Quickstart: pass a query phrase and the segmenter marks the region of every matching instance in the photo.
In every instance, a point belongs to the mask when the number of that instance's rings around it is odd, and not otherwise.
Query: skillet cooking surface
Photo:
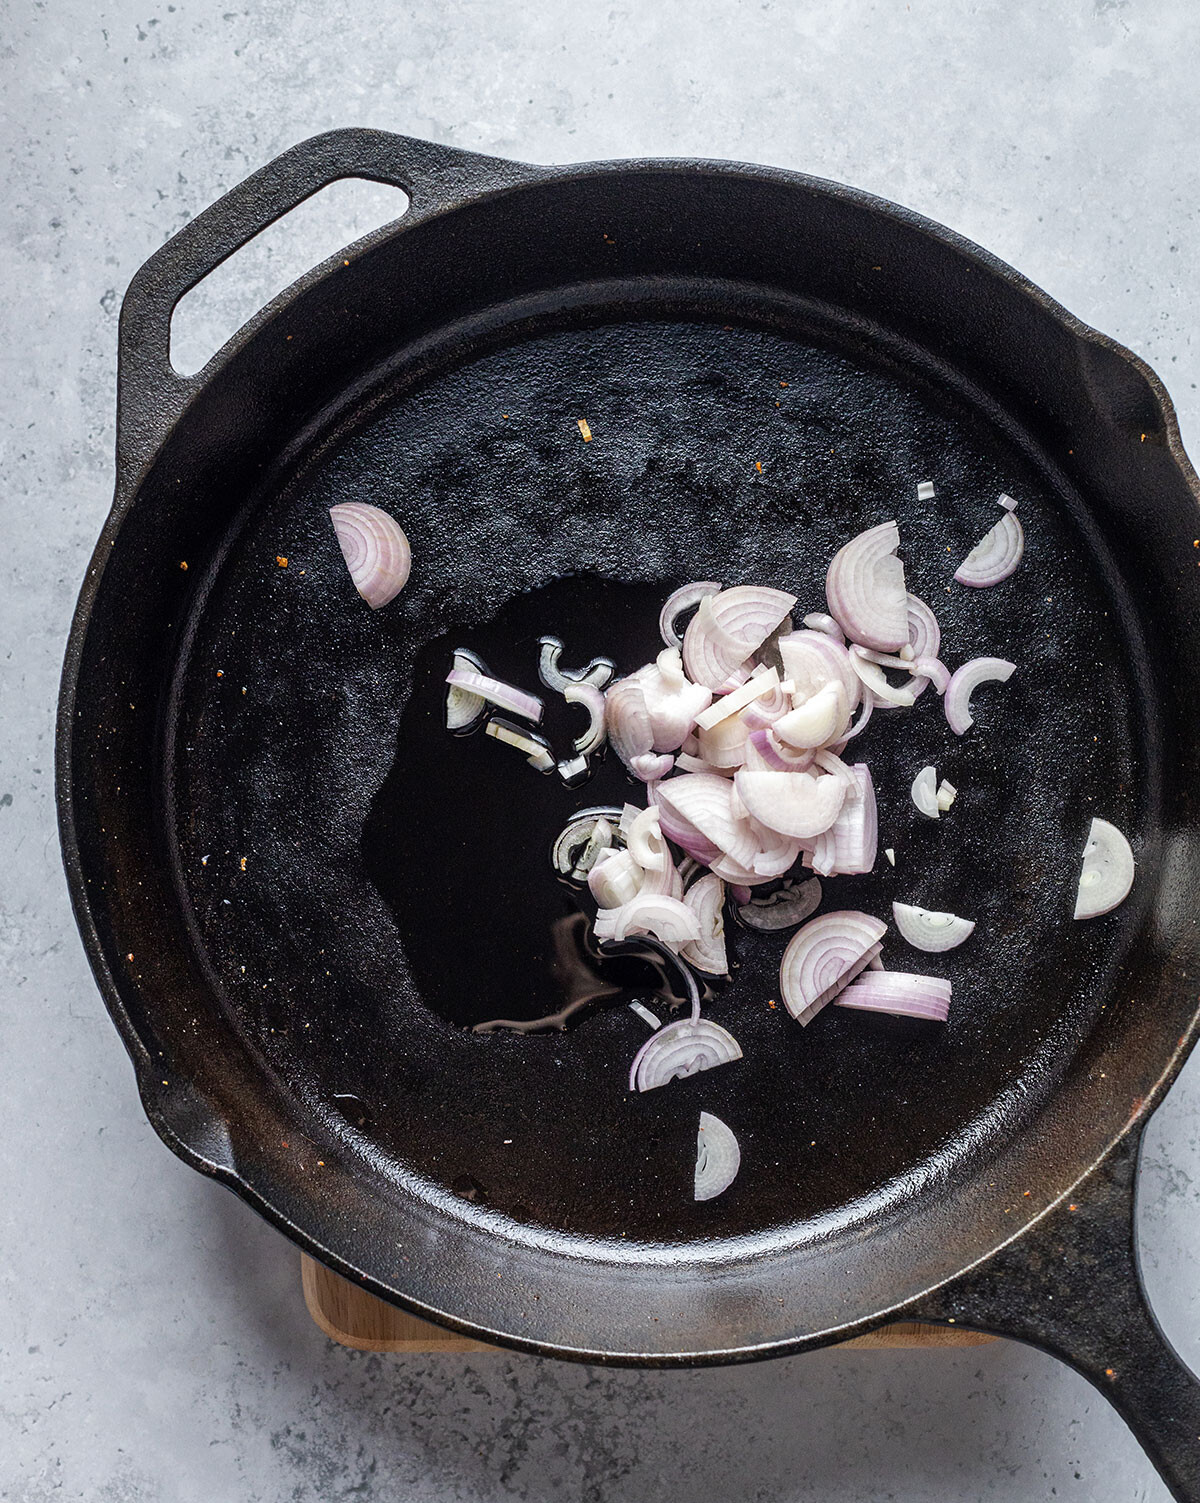
[[[1092,925],[1070,921],[1079,853],[1093,812],[1136,835],[1157,819],[1154,748],[1131,703],[1138,630],[1098,538],[1082,534],[1082,506],[1048,460],[975,390],[876,329],[819,320],[797,302],[713,286],[656,286],[654,320],[615,300],[530,316],[527,308],[496,311],[337,414],[247,500],[185,623],[166,729],[163,794],[180,895],[219,1003],[273,1078],[339,1134],[380,1187],[524,1238],[655,1260],[684,1245],[692,1259],[815,1241],[926,1195],[995,1151],[1044,1103],[1098,1014],[1144,917],[1145,898]],[[968,914],[979,928],[962,950],[925,958],[890,933],[884,963],[950,977],[955,998],[944,1030],[829,1009],[803,1032],[772,1007],[784,937],[733,932],[737,974],[704,1009],[740,1040],[745,1060],[638,1097],[627,1092],[627,1065],[647,1032],[619,995],[561,1034],[472,1035],[473,1021],[545,1013],[561,1003],[550,968],[550,927],[576,910],[548,866],[549,845],[574,809],[641,797],[611,754],[588,785],[572,792],[481,734],[459,740],[444,732],[442,681],[453,646],[473,647],[497,674],[543,694],[560,756],[579,724],[536,681],[536,637],[561,635],[569,665],[606,652],[627,673],[657,652],[656,611],[669,590],[694,577],[771,584],[798,594],[797,614],[823,607],[823,574],[833,552],[858,530],[895,515],[910,587],[938,613],[949,666],[986,653],[1017,662],[1014,679],[976,695],[976,728],[954,738],[930,689],[914,711],[876,716],[859,744],[879,790],[881,847],[896,847],[896,868],[827,882],[825,908],[860,906],[888,920],[893,897]],[[414,548],[412,581],[394,605],[372,614],[352,591],[326,512],[332,503],[377,502],[398,517]],[[970,591],[951,582],[958,561],[997,517],[1000,490],[1017,495],[1028,542],[1023,568],[995,590]],[[743,1145],[741,1175],[717,1202],[691,1202],[696,1120],[701,1107],[729,1121]],[[911,807],[909,782],[928,761],[961,790],[952,812],[935,825]],[[934,480],[936,499],[916,501],[919,479]]]

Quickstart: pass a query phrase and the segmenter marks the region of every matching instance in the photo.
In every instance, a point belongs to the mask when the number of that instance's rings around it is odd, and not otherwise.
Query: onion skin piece
[[[1007,682],[1015,670],[1015,664],[1003,659],[982,657],[971,660],[958,668],[952,676],[944,697],[944,708],[947,721],[952,731],[958,735],[964,734],[974,723],[970,708],[970,698],[979,685],[989,682]]]
[[[893,902],[892,909],[896,928],[907,942],[915,948],[927,953],[943,953],[962,944],[975,929],[975,922],[947,912],[930,911],[916,906]]]
[[[878,651],[894,652],[907,645],[909,638],[904,566],[895,553],[899,545],[899,528],[893,519],[860,533],[837,552],[827,571],[826,586],[827,609],[851,640]]]
[[[336,537],[352,581],[359,594],[373,610],[381,609],[399,594],[408,580],[411,568],[411,549],[405,533],[387,512],[366,503],[350,502],[336,505],[328,510]]]
[[[788,1011],[797,1022],[806,1023],[877,954],[887,926],[870,915],[852,910],[841,910],[822,915],[806,923],[790,940],[781,962],[780,975],[781,996]]]
[[[722,1193],[734,1182],[740,1166],[740,1150],[735,1134],[722,1120],[707,1112],[701,1111],[699,1121],[693,1192],[695,1202],[709,1201]]]
[[[640,1048],[631,1065],[629,1089],[642,1092],[666,1085],[671,1080],[684,1077],[743,1058],[740,1046],[729,1032],[707,1019],[693,1017],[666,1025],[650,1036]]]
[[[1129,842],[1120,829],[1106,820],[1094,817],[1091,822],[1083,856],[1074,914],[1076,920],[1098,917],[1113,910],[1123,902],[1131,890],[1135,875],[1135,863]]]
[[[1025,544],[1022,526],[1014,511],[1006,509],[1004,515],[973,548],[954,575],[955,580],[964,585],[976,588],[992,587],[1012,575],[1022,560]]]

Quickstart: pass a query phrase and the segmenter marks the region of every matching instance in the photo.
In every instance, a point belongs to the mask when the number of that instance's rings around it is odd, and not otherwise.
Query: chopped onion
[[[541,681],[548,688],[563,694],[569,684],[587,683],[601,690],[608,684],[615,670],[615,665],[610,658],[596,657],[582,670],[562,670],[558,662],[565,647],[559,638],[544,635],[539,641],[539,656],[538,671]]]
[[[988,531],[967,556],[954,575],[955,580],[964,585],[979,588],[990,587],[1009,577],[1020,564],[1025,546],[1022,526],[1014,511],[1006,509],[1000,521]]]
[[[613,749],[627,768],[631,768],[633,759],[652,752],[654,737],[642,681],[638,674],[618,680],[608,688],[605,698],[607,735]]]
[[[820,747],[838,738],[846,729],[849,723],[849,711],[845,691],[840,681],[831,681],[815,694],[776,721],[774,727],[775,735],[790,746],[800,749]]]
[[[912,706],[916,697],[910,687],[897,687],[892,685],[879,665],[866,656],[865,651],[856,645],[850,648],[851,663],[856,674],[871,692],[877,704],[890,704],[902,707]]]
[[[685,906],[695,914],[700,932],[700,939],[686,943],[681,950],[681,957],[697,969],[707,974],[722,976],[728,973],[727,949],[724,934],[724,885],[719,877],[710,873],[700,878],[685,893],[683,900]]]
[[[599,748],[604,743],[606,704],[604,694],[595,685],[585,682],[568,682],[562,692],[564,700],[569,704],[580,704],[586,708],[589,717],[588,729],[574,740],[575,751],[581,756],[586,757]]]
[[[645,882],[646,874],[628,850],[619,851],[610,849],[598,854],[587,877],[589,891],[601,910],[617,909],[632,901],[640,892]]]
[[[710,1113],[701,1110],[697,1138],[697,1153],[694,1172],[694,1200],[698,1202],[714,1199],[726,1190],[734,1182],[740,1166],[740,1150],[736,1136],[723,1121]]]
[[[752,899],[738,907],[737,916],[747,926],[760,931],[775,931],[792,927],[804,921],[819,907],[822,897],[821,882],[814,877],[798,885],[788,881],[774,892]]]
[[[893,868],[896,865],[895,850],[892,848],[885,848],[884,854],[889,863]]]
[[[998,498],[998,504],[1006,510],[1011,512],[1016,509],[1018,503],[1012,496],[1002,492]]]
[[[701,933],[697,916],[679,900],[663,894],[641,892],[621,907],[616,917],[612,937],[621,940],[638,933],[648,933],[670,945],[699,940]]]
[[[794,866],[800,854],[802,843],[797,839],[781,835],[764,827],[758,821],[750,820],[759,842],[759,848],[751,863],[751,869],[759,880],[783,876]]]
[[[833,638],[840,643],[844,642],[844,635],[837,621],[830,615],[820,612],[808,613],[803,618],[803,623],[806,628],[821,632]]]
[[[694,723],[699,731],[709,730],[725,719],[752,704],[755,700],[768,696],[778,689],[779,683],[778,673],[773,667],[760,674],[753,674],[745,684],[720,698],[694,717]]]
[[[734,769],[744,762],[746,745],[749,733],[743,718],[739,715],[720,722],[712,728],[698,732],[698,741],[703,758],[719,769]]]
[[[1135,873],[1135,863],[1129,842],[1121,830],[1107,821],[1093,817],[1084,851],[1074,913],[1074,919],[1087,919],[1107,913],[1123,902],[1131,890]]]
[[[947,1020],[951,996],[951,983],[942,979],[899,972],[868,970],[836,998],[836,1005],[844,1007],[943,1022]]]
[[[915,659],[912,664],[913,677],[911,688],[915,699],[927,686],[927,681],[932,682],[938,695],[944,695],[949,685],[951,677],[950,671],[938,659],[924,656]]]
[[[975,923],[948,912],[931,911],[894,901],[892,907],[896,926],[903,938],[914,947],[925,952],[939,953],[955,948],[966,940],[975,928]]]
[[[470,733],[481,723],[487,712],[487,701],[480,695],[452,684],[447,686],[445,723],[448,730],[459,735]],[[453,654],[452,669],[464,672],[474,672],[487,677],[487,671],[480,659],[467,649],[456,649]]]
[[[387,512],[366,503],[348,501],[328,509],[336,537],[352,581],[359,594],[374,611],[383,607],[398,595],[408,580],[411,567],[411,550],[405,533]]]
[[[657,788],[656,801],[661,809],[680,817],[702,836],[739,864],[749,867],[757,850],[757,842],[753,832],[747,825],[734,819],[730,806],[731,786],[728,780],[714,775],[690,773],[670,779]],[[668,825],[663,824],[669,838],[675,838]]]
[[[838,815],[846,795],[846,787],[840,778],[827,775],[817,776],[803,772],[751,771],[743,770],[735,774],[735,785],[746,808],[753,818],[770,830],[801,840],[818,835],[830,827]],[[726,847],[728,853],[738,860],[742,859],[736,852]]]
[[[857,718],[847,731],[844,739],[847,741],[857,736],[865,729],[871,718],[875,704],[875,699],[873,693],[866,685],[862,685],[862,707]]]
[[[944,813],[948,811],[957,797],[957,789],[945,779],[942,779],[937,788],[936,800],[939,811]]]
[[[648,753],[632,758],[628,768],[636,778],[648,784],[657,782],[668,776],[674,765],[674,760],[669,754],[659,755],[652,753]]]
[[[640,1048],[631,1065],[629,1089],[643,1092],[661,1087],[673,1080],[736,1061],[743,1055],[737,1042],[728,1031],[709,1020],[695,1016],[666,1025],[653,1034]]]
[[[769,876],[757,873],[751,869],[743,866],[722,853],[718,854],[709,864],[711,871],[722,878],[728,885],[732,892],[739,888],[749,889],[773,879]]]
[[[612,849],[614,842],[614,829],[620,815],[620,811],[607,807],[582,810],[571,819],[557,837],[551,851],[551,861],[554,869],[561,875],[583,883],[601,851]]]
[[[544,773],[552,772],[556,765],[554,756],[548,742],[539,734],[514,725],[493,714],[485,728],[485,733],[522,752],[531,766]]]
[[[732,777],[732,769],[719,768],[701,758],[680,751],[674,759],[675,770],[682,772],[708,773]]]
[[[863,532],[840,549],[829,566],[826,581],[826,594],[829,611],[851,640],[880,651],[895,652],[909,642],[904,566],[895,553],[899,545],[899,529],[894,519]]]
[[[536,723],[540,721],[543,713],[543,703],[539,698],[477,671],[453,667],[446,677],[447,684],[463,689],[501,708]]]
[[[639,812],[630,824],[626,833],[626,842],[629,852],[645,871],[662,871],[667,859],[665,847],[659,823],[659,812],[657,807],[651,806]]]
[[[1015,665],[1009,661],[996,658],[981,657],[971,660],[956,670],[952,676],[944,697],[944,707],[947,721],[954,734],[961,735],[974,724],[970,706],[971,695],[978,686],[987,682],[1007,682],[1015,670]]]
[[[815,754],[812,749],[799,750],[783,745],[772,729],[761,731],[752,731],[745,744],[744,766],[747,770],[806,771],[812,766]]]
[[[586,780],[590,775],[591,770],[589,758],[583,755],[578,755],[569,759],[559,760],[556,765],[560,777],[566,786],[574,788]]]
[[[777,590],[752,586],[739,586],[704,598],[684,636],[683,651],[684,664],[691,679],[714,690],[720,690],[730,675],[750,658],[785,619],[796,602],[795,596]]]
[[[812,857],[812,868],[822,875],[861,875],[873,871],[877,854],[878,819],[874,787],[868,767],[860,762],[850,770],[855,783],[830,829],[818,836]]]
[[[917,483],[917,500],[926,500],[933,499],[936,493],[933,482],[929,481],[922,481]]]
[[[661,1020],[648,1008],[638,1001],[634,1001],[629,1004],[630,1009],[640,1017],[655,1031],[662,1027]]]
[[[941,812],[937,797],[937,769],[931,765],[922,768],[913,781],[911,788],[911,800],[921,813],[932,819],[938,819]]]
[[[652,734],[652,749],[659,753],[672,752],[678,749],[691,731],[698,715],[707,709],[712,700],[712,691],[705,687],[691,683],[686,679],[678,650],[671,648],[662,650],[654,664],[647,665],[634,676],[641,682]]]
[[[804,1025],[864,968],[879,949],[887,925],[861,912],[846,910],[822,915],[809,921],[790,940],[781,962],[780,977],[781,994],[789,1014]]]
[[[819,631],[802,631],[779,638],[780,655],[786,677],[793,681],[795,701],[803,702],[832,681],[840,681],[846,693],[848,710],[852,712],[858,705],[861,694],[861,683],[854,671],[848,650],[842,643]]]
[[[703,599],[721,593],[722,587],[720,583],[709,581],[690,583],[675,591],[669,596],[660,613],[659,628],[662,640],[668,647],[681,648],[684,640],[678,633],[676,623],[684,612],[698,606]]]

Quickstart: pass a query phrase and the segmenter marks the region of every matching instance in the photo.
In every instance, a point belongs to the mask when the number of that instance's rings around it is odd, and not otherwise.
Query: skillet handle
[[[1135,1216],[1135,1178],[1142,1137],[1140,1124],[1103,1163],[1024,1235],[981,1266],[920,1300],[913,1313],[916,1318],[959,1324],[1020,1340],[1052,1353],[1089,1379],[1118,1409],[1177,1500],[1200,1503],[1200,1384],[1167,1341],[1148,1304],[1139,1272]]]
[[[200,377],[182,377],[171,366],[169,353],[171,313],[182,296],[249,240],[315,193],[339,179],[356,177],[400,187],[410,196],[409,215],[415,217],[448,207],[491,186],[502,186],[521,177],[521,165],[378,130],[349,128],[328,132],[298,143],[245,179],[181,229],[143,264],[132,280],[122,304],[119,326],[117,440],[118,476],[132,484],[148,462],[200,383]]]

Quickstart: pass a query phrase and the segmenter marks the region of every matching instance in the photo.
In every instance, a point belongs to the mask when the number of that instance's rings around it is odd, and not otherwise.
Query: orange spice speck
[[[179,562],[179,566],[182,571],[186,571],[188,568],[187,560],[183,560]]]
[[[240,860],[240,869],[244,872],[246,871],[247,863],[247,859],[244,855]]]
[[[790,384],[784,380],[780,380],[779,384],[781,388],[785,388]]]
[[[1068,1205],[1068,1210],[1073,1212],[1077,1210],[1077,1206],[1074,1202]]]
[[[286,568],[288,565],[288,557],[277,554],[276,559],[277,565],[282,568]]]
[[[1114,1369],[1110,1368],[1105,1368],[1105,1374],[1110,1377],[1115,1376]]]
[[[592,432],[586,419],[581,418],[577,420],[577,425],[583,440],[586,443],[592,440]]]
[[[216,675],[219,679],[224,676],[223,670],[218,669],[216,671]]]
[[[756,471],[761,474],[762,472],[762,465],[761,461],[756,461],[755,464]]]
[[[1029,1190],[1025,1190],[1027,1191],[1023,1192],[1024,1196],[1026,1197],[1030,1196],[1031,1192]]]
[[[343,263],[344,266],[349,266],[350,264],[349,260],[344,260]]]
[[[132,962],[134,960],[134,956],[133,952],[128,952],[126,958],[128,962]]]
[[[1142,433],[1140,436],[1140,441],[1144,443],[1146,439],[1146,434]]]

